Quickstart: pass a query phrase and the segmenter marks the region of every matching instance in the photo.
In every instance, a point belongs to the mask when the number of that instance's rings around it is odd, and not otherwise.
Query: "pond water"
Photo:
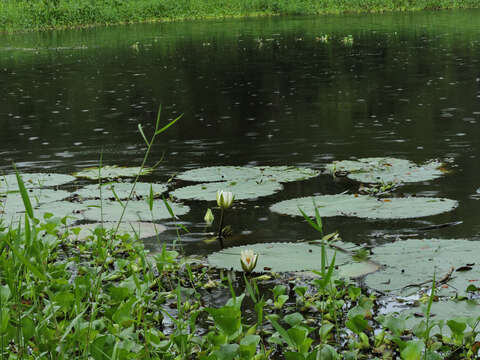
[[[326,231],[339,230],[345,242],[377,244],[390,241],[398,234],[430,237],[478,239],[480,202],[474,197],[479,186],[480,117],[480,10],[435,12],[230,20],[137,25],[0,36],[0,172],[11,173],[13,161],[21,171],[44,171],[71,173],[85,167],[98,165],[101,152],[104,164],[139,165],[146,149],[136,127],[139,122],[148,134],[155,121],[158,106],[162,103],[162,121],[184,114],[181,120],[160,137],[151,154],[151,165],[165,154],[163,163],[145,180],[163,182],[182,170],[214,165],[296,165],[320,169],[333,160],[372,156],[393,156],[420,162],[435,159],[447,162],[451,172],[440,179],[400,187],[397,193],[444,197],[459,200],[460,206],[452,212],[415,220],[370,220],[342,217],[324,219]],[[244,201],[226,215],[226,223],[231,224],[235,234],[227,240],[226,246],[263,242],[281,242],[316,238],[317,234],[299,219],[269,212],[269,206],[280,200],[301,196],[357,191],[359,184],[325,175],[310,180],[286,184],[282,193],[252,201]],[[218,243],[205,244],[204,212],[213,202],[190,201],[192,211],[180,219],[191,232],[181,236],[188,253],[208,253],[218,249]],[[415,231],[419,227],[456,221],[462,224],[429,231]],[[175,237],[172,223],[168,223],[171,230],[161,236],[168,241]],[[353,44],[344,44],[342,38],[352,35]],[[326,43],[319,40],[324,33],[330,37]]]

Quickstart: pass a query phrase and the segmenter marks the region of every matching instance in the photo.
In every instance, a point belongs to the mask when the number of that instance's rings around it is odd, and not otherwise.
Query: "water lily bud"
[[[234,196],[232,192],[225,191],[221,190],[218,190],[217,193],[216,197],[218,206],[223,209],[226,209],[232,206],[234,200]]]
[[[208,208],[204,217],[205,222],[209,225],[211,225],[212,224],[214,220],[214,216],[210,208]]]
[[[258,254],[256,254],[251,250],[243,250],[245,251],[241,251],[241,256],[240,260],[242,268],[246,273],[250,273],[256,266],[258,258]]]

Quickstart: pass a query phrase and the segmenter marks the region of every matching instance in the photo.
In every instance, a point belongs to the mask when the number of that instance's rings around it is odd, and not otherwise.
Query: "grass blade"
[[[26,268],[27,268],[38,278],[44,281],[48,281],[46,277],[38,268],[25,258],[17,248],[13,246],[13,245],[5,236],[4,240],[10,248],[14,254]]]
[[[33,209],[30,200],[28,196],[28,193],[26,189],[23,181],[19,173],[14,165],[17,181],[20,191],[24,205],[26,211],[29,217],[32,219],[34,218]]]

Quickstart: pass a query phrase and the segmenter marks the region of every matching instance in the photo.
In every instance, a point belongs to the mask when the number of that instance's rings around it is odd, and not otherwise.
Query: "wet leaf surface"
[[[240,254],[242,250],[251,250],[258,254],[258,261],[254,272],[262,272],[266,269],[275,272],[295,272],[311,270],[321,270],[321,246],[299,243],[260,243],[251,245],[228,248],[212,254],[208,256],[208,262],[214,267],[226,269],[233,269],[236,271],[242,271],[240,260]],[[370,264],[366,265],[362,262],[355,263],[349,254],[344,252],[327,247],[327,258],[331,259],[336,252],[336,259],[335,263],[339,268],[340,276],[357,277],[378,269]]]
[[[170,193],[171,195],[179,199],[187,199],[212,201],[216,200],[216,194],[218,190],[223,190],[232,192],[237,200],[246,199],[254,199],[260,197],[271,195],[283,189],[283,186],[277,182],[268,180],[258,183],[253,180],[243,180],[238,182],[232,181],[214,182],[188,186],[180,188]]]
[[[36,188],[42,188],[62,185],[71,182],[76,178],[70,175],[50,173],[23,173],[20,174],[27,189]],[[10,191],[19,191],[15,174],[8,174],[10,175],[0,176],[0,193],[4,193]]]
[[[318,176],[320,172],[309,168],[288,166],[243,167],[237,166],[215,166],[189,170],[182,173],[177,176],[178,179],[189,181],[202,182],[227,181],[256,180],[259,184],[265,181],[288,182],[299,181]]]
[[[98,167],[93,167],[84,169],[73,174],[76,177],[85,178],[94,180],[98,180],[99,178],[106,179],[113,179],[127,177],[135,177],[140,172],[141,168],[139,167],[122,167],[114,165],[110,166],[104,166],[99,169]],[[146,175],[152,172],[152,169],[147,168],[143,168],[140,175]]]
[[[401,219],[423,217],[434,215],[453,210],[458,206],[458,201],[441,198],[419,197],[397,198],[385,198],[379,199],[365,195],[356,195],[340,194],[336,195],[324,195],[309,197],[304,197],[282,201],[271,206],[271,211],[292,216],[300,216],[299,207],[309,216],[315,216],[314,201],[321,217],[342,216],[348,216],[375,219]]]
[[[162,232],[166,230],[166,227],[162,225],[149,222],[122,222],[117,231],[121,234],[129,234],[134,238],[143,239],[153,237]],[[99,228],[103,228],[107,231],[115,230],[117,227],[117,222],[105,222],[101,223],[95,223],[78,225],[73,227],[80,229],[79,233],[70,237],[81,240],[93,235],[95,229]]]
[[[442,296],[467,296],[466,289],[471,283],[480,286],[480,265],[472,265],[468,271],[460,271],[461,268],[478,260],[478,242],[461,239],[411,239],[403,241],[398,241],[376,247],[370,259],[386,266],[376,273],[367,276],[364,283],[371,288],[384,292],[403,293],[416,293],[423,287],[430,287],[435,272],[437,284],[437,293]],[[458,270],[451,272],[451,277],[444,283],[440,282],[453,268]],[[413,285],[425,283],[419,287]]]
[[[432,161],[420,166],[408,160],[385,157],[374,157],[370,158],[363,158],[356,160],[346,160],[333,162],[326,167],[327,171],[332,174],[339,174],[344,175],[351,179],[364,183],[396,183],[417,182],[426,181],[438,178],[444,174],[442,168],[443,164],[436,161]]]
[[[127,199],[133,186],[133,183],[109,183],[105,184],[102,184],[102,197],[105,199],[115,199],[114,193],[122,200]],[[144,199],[148,197],[150,192],[150,186],[152,186],[153,193],[156,198],[167,190],[167,184],[154,184],[137,182],[134,191],[132,195],[132,199]],[[93,184],[83,187],[73,194],[85,199],[100,198],[100,186],[97,184]]]

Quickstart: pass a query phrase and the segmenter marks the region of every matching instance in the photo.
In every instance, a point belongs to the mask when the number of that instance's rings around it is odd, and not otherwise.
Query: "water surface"
[[[12,161],[23,171],[47,171],[71,173],[84,167],[97,165],[102,151],[104,164],[139,165],[146,149],[136,129],[139,122],[147,132],[154,124],[158,106],[162,103],[162,119],[166,121],[183,114],[182,119],[158,140],[152,152],[151,164],[166,154],[161,165],[148,180],[163,182],[182,170],[214,165],[298,165],[321,169],[330,161],[369,156],[394,156],[422,162],[433,158],[449,162],[452,172],[441,179],[402,187],[398,192],[451,198],[460,201],[459,208],[450,213],[417,220],[375,221],[351,218],[327,218],[324,223],[327,231],[340,230],[345,241],[375,243],[391,241],[393,235],[428,225],[463,220],[461,225],[420,233],[419,237],[478,238],[480,201],[472,197],[480,186],[478,174],[480,101],[480,10],[435,12],[230,20],[138,25],[0,36],[0,171],[11,172]],[[315,238],[316,234],[299,218],[295,219],[271,213],[267,208],[276,201],[295,197],[357,190],[357,184],[323,175],[313,180],[285,185],[285,191],[272,196],[242,203],[226,217],[235,230],[227,245]],[[203,214],[214,203],[188,202],[193,211],[181,219],[191,232],[183,237],[188,252],[204,253],[216,250],[217,244],[206,245],[200,241],[204,237]],[[341,40],[348,35],[353,35],[353,45],[345,45]],[[322,34],[329,34],[328,44],[319,40]],[[166,240],[173,237],[173,231],[164,236]]]

